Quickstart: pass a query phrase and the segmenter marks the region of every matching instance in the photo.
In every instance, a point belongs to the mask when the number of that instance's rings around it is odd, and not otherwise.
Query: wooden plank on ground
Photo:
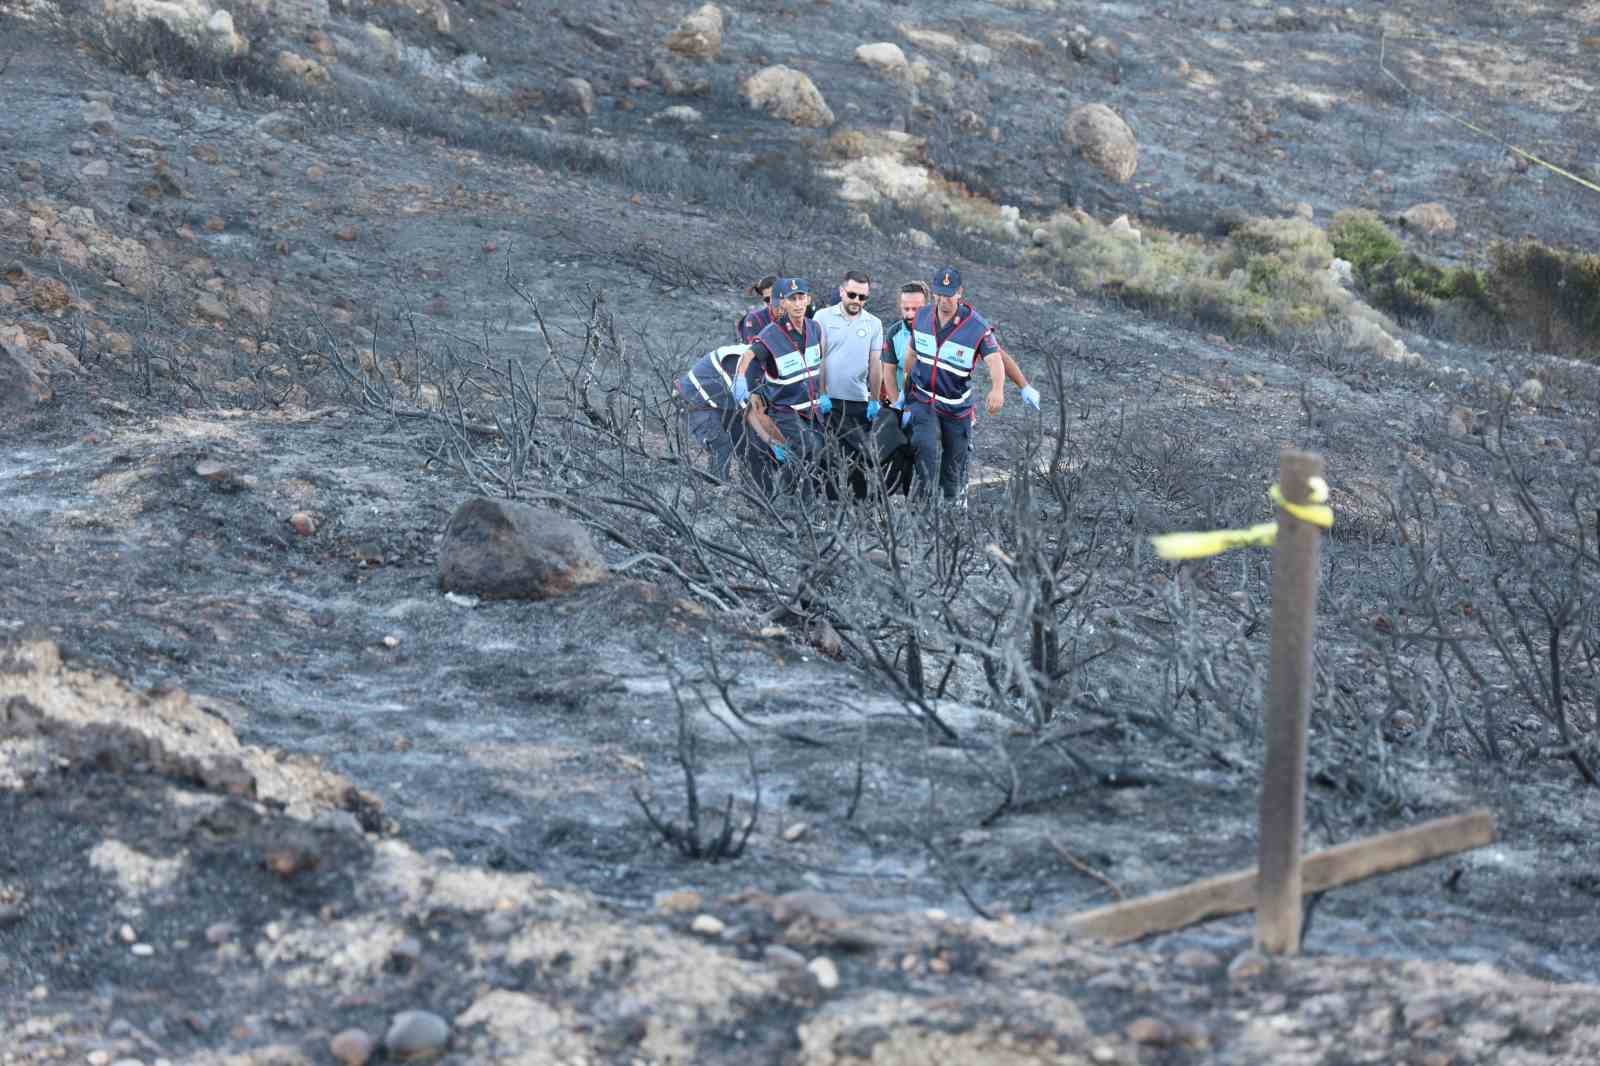
[[[1491,812],[1481,809],[1321,850],[1302,860],[1303,891],[1317,892],[1488,844],[1494,839],[1494,821]],[[1066,928],[1073,935],[1116,944],[1253,909],[1257,901],[1258,871],[1254,868],[1222,875],[1154,895],[1082,912],[1067,919]]]

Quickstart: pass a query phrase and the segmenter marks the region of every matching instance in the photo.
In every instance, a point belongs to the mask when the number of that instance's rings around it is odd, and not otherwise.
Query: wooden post
[[[1306,740],[1313,672],[1313,634],[1320,564],[1321,530],[1280,510],[1273,557],[1271,658],[1266,716],[1266,757],[1260,801],[1260,829],[1256,945],[1269,954],[1297,954],[1300,942],[1302,882],[1301,855],[1305,797]],[[1309,479],[1323,474],[1323,460],[1317,455],[1286,449],[1280,455],[1279,486],[1287,502],[1310,503]]]

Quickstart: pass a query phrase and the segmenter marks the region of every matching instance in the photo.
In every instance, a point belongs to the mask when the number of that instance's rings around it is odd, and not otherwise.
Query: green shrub
[[[1333,253],[1351,264],[1353,273],[1359,283],[1364,284],[1367,276],[1401,254],[1402,248],[1400,241],[1373,211],[1363,209],[1348,209],[1337,213],[1331,221],[1327,233]]]
[[[1541,351],[1600,357],[1600,255],[1567,253],[1530,240],[1516,243],[1497,242],[1490,250],[1490,267],[1483,284],[1515,334],[1521,335]]]

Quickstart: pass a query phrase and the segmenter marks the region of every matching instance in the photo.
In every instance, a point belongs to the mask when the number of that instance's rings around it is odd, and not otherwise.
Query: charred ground
[[[1577,758],[1593,762],[1592,545],[1522,539],[1538,514],[1578,539],[1591,508],[1596,384],[1588,366],[1417,335],[1407,365],[1306,338],[1236,344],[1069,292],[1055,266],[950,212],[843,204],[816,165],[823,139],[743,109],[737,81],[768,61],[805,68],[848,125],[909,131],[943,178],[1032,215],[1070,204],[1206,234],[1235,217],[1444,199],[1462,224],[1433,254],[1470,261],[1493,235],[1594,242],[1580,196],[1391,90],[1373,59],[1378,13],[1181,4],[1158,13],[1036,4],[958,19],[924,4],[919,26],[1055,40],[1082,20],[1118,42],[1118,58],[1077,64],[1057,43],[978,69],[943,60],[950,98],[933,107],[883,87],[848,57],[856,43],[892,37],[905,8],[865,4],[877,28],[833,6],[732,9],[721,61],[657,73],[658,12],[452,6],[451,33],[395,7],[338,13],[325,28],[343,56],[320,86],[268,65],[174,80],[169,41],[108,58],[64,29],[6,21],[4,90],[22,119],[1,155],[0,242],[14,301],[0,315],[68,347],[83,367],[0,435],[0,622],[15,639],[55,641],[67,667],[18,658],[0,672],[11,771],[1,796],[0,985],[23,1062],[59,1047],[186,1061],[320,1059],[332,1032],[424,1006],[458,1022],[451,1055],[474,1062],[518,1043],[599,1061],[867,1061],[884,1041],[908,1061],[1014,1054],[1060,1060],[1332,1062],[1351,1051],[1458,1062],[1593,1055],[1594,991],[1521,982],[1586,980],[1596,963],[1593,797],[1564,748],[1537,670],[1548,648],[1531,574],[1578,593],[1563,639]],[[1048,400],[1043,420],[1012,404],[979,434],[979,489],[936,551],[911,516],[838,509],[821,537],[686,475],[654,414],[668,374],[727,333],[743,281],[778,268],[824,279],[855,263],[890,285],[952,255]],[[1330,895],[1318,908],[1303,963],[1230,982],[1221,967],[1250,940],[1247,922],[1225,922],[1122,953],[1062,945],[1052,926],[1072,910],[1249,864],[1253,855],[1267,559],[1243,554],[1175,573],[1137,547],[1148,531],[1259,521],[1278,448],[1287,443],[1326,454],[1340,522],[1327,544],[1311,798],[1313,847],[1486,803],[1502,829],[1495,848]],[[495,483],[588,521],[618,572],[608,585],[546,604],[449,603],[434,586],[437,536],[456,504]],[[1441,104],[1477,90],[1450,60],[1499,51],[1542,90],[1501,111],[1509,137],[1536,130],[1541,152],[1582,167],[1581,25],[1531,6],[1517,16],[1433,26],[1400,72]],[[906,637],[916,635],[934,689],[965,625],[1025,654],[1027,618],[989,544],[1062,552],[1059,630],[1077,664],[1045,699],[990,681],[969,646],[928,714],[904,698]],[[36,726],[42,694],[229,733],[174,764],[175,738],[136,752]],[[686,862],[649,827],[631,793],[683,824],[682,721],[691,724],[705,818],[761,812],[743,857]],[[1060,106],[1094,98],[1129,115],[1144,151],[1134,186],[1104,185],[1059,147]],[[221,751],[264,783],[286,762],[310,774],[276,789],[192,770]],[[771,943],[838,961],[837,992],[793,971]],[[94,210],[82,260],[51,231],[73,205]],[[348,49],[367,19],[428,54]],[[784,577],[816,569],[831,610],[781,594]],[[907,625],[895,583],[955,605]],[[1499,610],[1512,655],[1453,623]],[[560,103],[564,76],[590,80],[597,110],[577,117]],[[108,93],[115,131],[90,131],[84,93]],[[728,926],[713,947],[681,935],[700,911]],[[738,545],[783,556],[764,570],[715,551]],[[527,431],[486,435],[467,426],[520,412]],[[701,125],[668,131],[657,113],[687,101]],[[1249,90],[1191,93],[1194,71]],[[284,519],[311,513],[317,533],[298,537]]]

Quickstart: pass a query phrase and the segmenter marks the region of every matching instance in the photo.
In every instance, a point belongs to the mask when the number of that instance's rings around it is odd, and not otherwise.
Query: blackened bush
[[[1517,243],[1498,242],[1490,250],[1490,267],[1486,281],[1488,291],[1503,310],[1509,326],[1541,351],[1600,358],[1600,255],[1567,253],[1530,240]]]
[[[305,95],[304,87],[275,66],[269,45],[271,25],[268,15],[242,13],[235,22],[235,32],[247,42],[248,49],[239,55],[226,54],[179,32],[157,18],[111,17],[97,22],[85,34],[86,43],[120,69],[141,77],[154,71],[171,78],[294,99]]]

